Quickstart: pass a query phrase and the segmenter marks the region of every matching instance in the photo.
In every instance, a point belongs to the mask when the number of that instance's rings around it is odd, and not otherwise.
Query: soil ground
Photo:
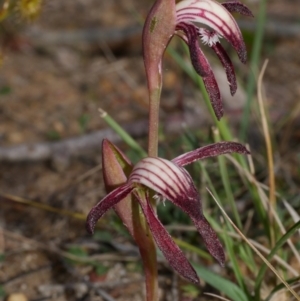
[[[83,135],[106,128],[106,124],[99,116],[98,108],[105,110],[121,124],[130,124],[147,118],[147,92],[141,52],[141,22],[151,5],[151,1],[54,0],[45,2],[40,16],[32,23],[23,21],[18,11],[12,19],[3,23],[0,35],[5,56],[0,72],[0,148],[47,141],[52,142]],[[27,160],[20,162],[0,161],[0,251],[5,257],[0,262],[0,283],[6,294],[21,293],[29,300],[119,300],[143,300],[143,279],[135,246],[128,236],[117,228],[113,213],[108,214],[100,224],[101,230],[108,235],[108,239],[94,240],[85,233],[84,217],[95,203],[105,195],[100,165],[101,158],[100,147],[87,150],[79,155],[67,157],[62,156],[34,162]],[[278,146],[285,172],[292,191],[297,193],[299,150],[300,46],[299,36],[279,36],[266,34],[262,58],[270,58],[264,81],[267,105],[274,132],[283,138]],[[164,67],[164,88],[162,106],[162,125],[168,117],[191,111],[202,112],[203,119],[201,126],[209,128],[211,123],[210,118],[203,114],[207,110],[194,98],[198,94],[197,89],[167,54]],[[184,295],[182,288],[185,283],[170,271],[163,261],[160,266],[161,300],[200,300],[192,294]],[[298,6],[295,1],[277,0],[268,4],[268,19],[293,25],[300,21]],[[225,106],[234,126],[238,128],[243,102],[238,106],[229,99]],[[250,68],[241,65],[234,57],[234,64],[240,69],[240,82],[244,83]],[[37,209],[37,204],[59,208],[59,212],[49,212],[46,207]],[[104,36],[100,39],[95,39],[88,34],[95,29]],[[256,14],[259,1],[250,1],[247,3]],[[75,264],[73,256],[86,262]],[[201,291],[212,291],[202,283]],[[93,264],[96,258],[102,261],[100,265]],[[145,136],[138,140],[145,146]],[[120,147],[126,150],[126,145],[119,143]],[[77,212],[78,216],[67,214]]]

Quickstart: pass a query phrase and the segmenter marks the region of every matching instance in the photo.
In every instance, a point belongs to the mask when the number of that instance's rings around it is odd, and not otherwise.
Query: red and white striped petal
[[[143,199],[136,193],[136,196],[139,202],[151,231],[154,239],[157,245],[169,263],[171,267],[175,270],[182,276],[188,280],[196,284],[199,284],[199,279],[195,271],[183,253],[173,240],[162,224],[155,215],[151,206],[149,200]]]
[[[94,231],[95,226],[98,220],[110,209],[115,205],[125,198],[128,194],[129,195],[134,188],[130,185],[126,184],[120,186],[111,192],[105,197],[96,205],[92,208],[87,217],[86,224],[87,231],[92,234]]]
[[[249,152],[242,144],[234,142],[219,142],[217,143],[211,144],[194,150],[181,155],[173,159],[172,162],[181,167],[192,163],[198,160],[204,159],[230,153],[249,154]]]
[[[202,237],[209,252],[218,260],[221,265],[224,265],[225,257],[223,248],[216,234],[206,220],[202,212],[202,208],[199,195],[194,185],[191,177],[187,171],[170,161],[160,158],[144,158],[134,168],[132,173],[129,178],[129,181],[133,186],[135,182],[146,186],[165,198],[171,201],[189,215]]]
[[[192,22],[201,23],[207,25],[219,34],[227,39],[235,49],[241,61],[245,64],[247,55],[245,44],[240,30],[236,22],[233,17],[226,8],[216,1],[214,0],[183,0],[176,5],[177,19],[177,24],[181,23]]]
[[[128,182],[132,184],[133,183],[138,183],[148,187],[160,195],[170,200],[176,199],[179,195],[183,197],[188,197],[188,190],[191,182],[190,176],[183,173],[181,168],[170,161],[165,159],[155,157],[149,157],[143,159],[136,164],[129,178]]]

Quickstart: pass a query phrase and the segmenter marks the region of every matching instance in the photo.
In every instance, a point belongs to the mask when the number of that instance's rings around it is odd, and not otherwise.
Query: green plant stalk
[[[247,101],[244,110],[242,119],[241,128],[239,136],[241,141],[245,141],[249,125],[249,119],[251,104],[254,96],[255,88],[256,81],[255,71],[259,64],[262,45],[263,38],[264,34],[264,30],[266,19],[266,14],[267,0],[261,0],[260,3],[257,24],[257,26],[254,37],[254,41],[252,49],[252,53],[250,62],[250,66],[251,70],[255,72],[254,75],[253,73],[249,73],[247,88]]]
[[[248,246],[246,246],[246,251],[245,248],[240,244],[238,245],[239,251],[239,253],[242,259],[243,255],[240,254],[245,254],[245,255],[247,259],[245,262],[245,263],[251,271],[256,271],[256,265],[253,256],[253,254]],[[208,184],[209,188],[215,197],[220,200],[220,198],[213,185],[211,179],[204,166],[204,165],[199,162],[200,166],[201,166],[201,170]],[[209,221],[214,227],[216,229],[220,231],[219,225],[215,222],[216,221],[208,216],[207,217],[207,218]],[[237,274],[236,277],[238,277]]]
[[[230,205],[237,224],[240,229],[242,228],[242,224],[240,218],[234,199],[233,193],[229,182],[229,177],[225,159],[223,156],[218,156],[218,159],[220,170],[222,180],[225,190],[227,197],[227,199]],[[221,139],[220,140],[220,135],[216,127],[213,131],[214,141],[218,143]]]
[[[221,175],[222,180],[225,190],[228,199],[231,207],[231,209],[236,220],[236,222],[239,228],[242,229],[242,223],[235,202],[233,194],[230,183],[229,182],[229,178],[225,157],[219,155],[218,159]],[[244,249],[242,245],[238,245],[240,254],[246,253],[249,258],[249,262],[246,264],[249,264],[249,269],[253,270],[255,266],[255,263],[252,252],[248,246]],[[214,137],[216,142],[220,141],[220,137],[218,132],[217,130],[213,130]],[[229,229],[232,230],[234,229]]]
[[[238,283],[240,287],[242,287],[244,292],[245,292],[249,295],[246,285],[244,281],[244,278],[240,269],[239,263],[237,261],[236,251],[234,249],[234,245],[232,240],[229,236],[225,235],[223,235],[223,237],[228,255],[229,255],[233,270]],[[230,225],[227,225],[231,232],[233,230],[231,226],[230,228]]]
[[[176,243],[179,246],[183,249],[185,249],[191,252],[193,252],[197,254],[201,257],[205,259],[212,259],[212,256],[207,252],[192,245],[191,244],[179,239],[172,237],[173,239]]]
[[[147,154],[141,146],[124,130],[108,113],[101,109],[99,109],[100,115],[109,126],[117,133],[126,144],[139,153],[141,157],[145,157],[148,155]]]

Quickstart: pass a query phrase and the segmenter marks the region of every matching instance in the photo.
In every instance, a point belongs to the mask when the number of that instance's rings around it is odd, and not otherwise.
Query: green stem
[[[257,24],[257,28],[255,32],[254,41],[251,58],[250,67],[253,71],[257,70],[259,63],[264,33],[264,27],[266,20],[266,12],[267,0],[261,0],[260,3],[258,19]],[[241,127],[240,134],[240,140],[245,141],[248,129],[249,123],[250,108],[254,96],[256,80],[255,73],[250,73],[249,75],[247,89],[247,100],[246,105],[244,109]]]

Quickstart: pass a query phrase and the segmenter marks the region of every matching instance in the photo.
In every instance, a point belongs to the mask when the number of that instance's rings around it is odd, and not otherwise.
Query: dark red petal
[[[193,183],[191,177],[190,180],[190,184],[187,190],[187,195],[180,195],[175,199],[170,199],[170,201],[180,208],[189,215],[203,239],[206,247],[211,255],[223,266],[225,262],[225,256],[223,247],[219,240],[217,235],[214,230],[213,230],[204,216],[202,212],[202,206],[199,195]],[[190,178],[190,176],[185,169],[181,168],[183,169]]]
[[[189,48],[191,61],[194,68],[197,73],[198,74],[202,77],[207,75],[208,71],[205,67],[207,63],[207,61],[200,48],[198,42],[198,34],[195,25],[191,24],[179,23],[180,24],[176,25],[176,30],[182,30],[184,33],[184,37],[180,35],[178,36],[180,37],[185,41]]]
[[[235,0],[230,1],[230,0],[223,3],[220,3],[231,13],[232,13],[236,12],[246,16],[249,16],[254,17],[252,13],[248,8],[247,6],[240,2]]]
[[[142,200],[138,195],[137,197],[142,208],[142,209],[157,245],[169,263],[172,268],[178,272],[181,276],[194,283],[199,285],[199,279],[195,271],[181,250],[176,244],[171,237],[164,227],[155,215],[151,206],[148,200]]]
[[[173,159],[172,162],[180,166],[184,166],[190,164],[195,161],[211,157],[219,156],[219,155],[231,153],[248,154],[249,154],[249,152],[242,144],[234,142],[219,142],[202,147],[181,155]]]
[[[217,119],[220,120],[223,115],[223,107],[222,100],[217,82],[214,75],[212,70],[210,68],[210,72],[207,76],[203,77],[203,81],[208,94]]]
[[[190,55],[192,64],[196,71],[202,78],[208,94],[217,119],[220,120],[223,115],[223,106],[221,97],[218,85],[212,70],[209,63],[204,54],[199,46],[198,41],[198,33],[196,27],[192,24],[179,23],[176,28],[180,29],[184,31],[188,39],[188,44],[190,51]]]
[[[235,73],[233,65],[230,59],[225,50],[219,42],[211,46],[211,47],[215,52],[220,60],[225,70],[228,82],[229,82],[230,91],[232,96],[234,95],[237,89],[237,86]]]
[[[134,188],[130,185],[124,184],[126,185],[122,185],[114,190],[105,197],[96,205],[92,208],[87,217],[86,226],[87,230],[89,233],[93,233],[94,231],[95,226],[97,222],[106,212],[108,210],[111,208],[127,196],[133,189]]]
[[[221,266],[224,266],[225,262],[225,256],[223,247],[219,240],[217,235],[206,219],[203,215],[202,215],[192,219],[198,231],[202,237],[204,241],[206,247],[210,254],[219,262]]]

